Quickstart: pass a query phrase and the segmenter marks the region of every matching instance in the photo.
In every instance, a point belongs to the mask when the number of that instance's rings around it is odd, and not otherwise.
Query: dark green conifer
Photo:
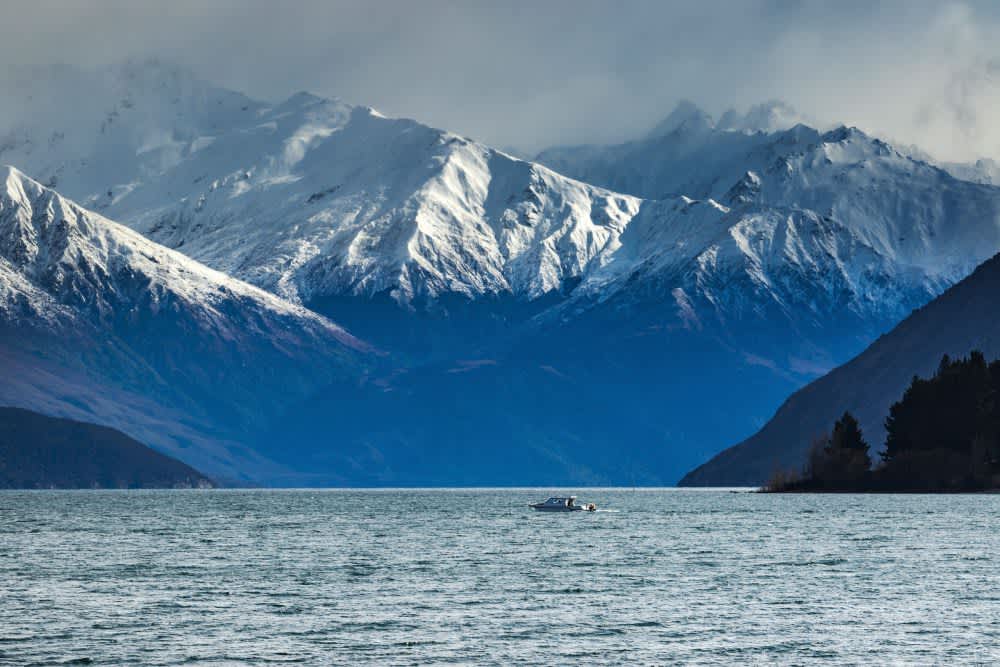
[[[827,481],[842,484],[851,484],[860,480],[871,470],[871,460],[868,444],[865,440],[857,420],[850,412],[845,412],[836,423],[824,449],[823,473]]]

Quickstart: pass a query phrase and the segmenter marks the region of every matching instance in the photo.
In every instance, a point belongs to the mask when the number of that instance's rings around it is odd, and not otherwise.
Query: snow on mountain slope
[[[762,179],[759,202],[773,205],[781,203],[815,211],[844,223],[859,237],[883,255],[901,264],[941,274],[953,282],[966,275],[994,251],[1000,220],[1000,188],[957,180],[942,170],[900,154],[887,144],[856,129],[842,127],[823,134],[818,142],[802,152],[787,156],[774,163]]]
[[[579,277],[589,261],[619,233],[638,206],[638,201],[565,179],[547,169],[521,161],[458,136],[405,120],[386,118],[372,110],[300,94],[270,109],[156,66],[113,78],[127,80],[113,114],[115,136],[99,141],[93,157],[81,158],[56,146],[44,152],[26,150],[38,141],[25,141],[1,154],[41,179],[54,178],[71,195],[160,242],[227,273],[294,300],[305,301],[332,294],[371,295],[388,291],[403,304],[454,292],[471,297],[500,294],[532,299]],[[197,96],[175,115],[143,112],[161,105],[170,108],[177,89],[198,90]],[[93,123],[79,123],[60,135],[87,135]],[[143,136],[166,137],[154,150],[146,148]],[[150,83],[159,77],[168,81],[161,86]],[[115,169],[94,168],[113,161]]]
[[[387,119],[372,110],[300,95],[262,115],[257,127],[226,135],[147,185],[138,187],[108,209],[141,232],[221,270],[299,302],[336,294],[367,296],[388,292],[400,303],[430,300],[448,292],[468,297],[504,294],[533,299],[582,274],[589,261],[618,234],[638,207],[638,201],[578,183],[457,136],[405,120]],[[179,202],[170,196],[187,191]]]
[[[616,147],[588,147],[542,154],[552,164],[586,180],[649,198],[645,201],[587,185],[449,133],[302,93],[273,108],[204,84],[185,72],[155,63],[134,63],[98,74],[114,102],[110,135],[96,142],[89,157],[71,159],[59,140],[51,150],[20,155],[41,175],[55,174],[73,193],[157,241],[286,298],[308,304],[330,297],[388,295],[405,306],[457,295],[470,299],[569,297],[558,313],[563,317],[596,302],[638,301],[658,291],[672,299],[687,321],[713,319],[725,327],[754,315],[777,312],[818,325],[844,308],[861,319],[873,315],[872,332],[960,278],[997,248],[997,189],[961,182],[854,129],[842,128],[824,133],[802,125],[776,131],[799,117],[787,104],[768,103],[741,115],[730,111],[718,124],[691,103],[682,104],[644,140]],[[97,115],[57,135],[86,136]],[[115,170],[96,170],[86,165],[112,163]],[[175,147],[165,152],[149,150],[154,145]]]
[[[839,287],[854,294],[854,302],[843,303],[859,312],[905,314],[908,310],[963,277],[1000,246],[1000,189],[956,180],[943,171],[898,154],[887,145],[856,130],[843,128],[819,136],[806,150],[781,156],[762,172],[749,171],[731,185],[719,200],[696,201],[683,197],[670,203],[647,203],[621,239],[622,250],[600,257],[603,268],[588,275],[577,292],[610,294],[606,285],[628,280],[634,285],[636,272],[668,274],[692,270],[698,284],[704,286],[714,271],[741,273],[763,286],[780,284],[774,270],[788,277],[799,272],[799,296],[808,299]],[[900,292],[918,292],[917,301],[899,299]],[[838,284],[821,277],[835,274],[842,278]],[[718,302],[726,296],[717,292],[712,300]]]
[[[60,149],[29,156],[41,174],[56,173],[79,196],[156,241],[292,301],[313,304],[334,296],[370,299],[385,294],[404,306],[428,304],[453,296],[487,302],[507,298],[528,302],[555,295],[557,320],[602,303],[638,303],[665,298],[686,322],[714,323],[723,330],[773,316],[816,329],[843,310],[865,324],[865,335],[874,334],[962,277],[999,247],[1000,189],[959,181],[852,128],[821,133],[803,125],[771,132],[799,117],[786,104],[768,103],[741,115],[732,111],[718,124],[691,103],[682,104],[644,140],[614,147],[590,147],[543,154],[542,158],[584,179],[635,194],[624,195],[588,185],[441,130],[302,93],[272,108],[200,82],[189,74],[157,64],[134,64],[102,74],[129,103],[116,103],[119,139],[99,141],[95,154],[116,160],[118,171],[96,186],[92,169],[73,170]],[[167,134],[184,146],[152,170],[138,136]],[[135,110],[170,108],[177,93],[188,100],[175,115]]]
[[[744,220],[743,208],[754,204],[756,220],[777,220],[787,213],[804,221],[788,236],[835,226],[840,243],[873,249],[872,281],[912,277],[919,283],[899,288],[928,297],[956,280],[996,249],[997,190],[964,184],[855,130],[843,128],[823,134],[801,125],[771,134],[764,131],[798,117],[786,104],[768,103],[741,115],[731,111],[718,125],[691,103],[683,103],[644,141],[595,151],[601,158],[563,166],[586,179],[656,199],[669,192],[718,202],[714,235],[692,233],[685,217],[662,205],[588,186],[460,137],[407,120],[388,119],[372,110],[300,94],[270,108],[200,82],[182,71],[147,63],[103,72],[129,104],[118,103],[117,125],[127,137],[169,133],[188,142],[158,171],[151,170],[137,141],[100,141],[98,153],[112,155],[128,175],[96,185],[71,177],[59,150],[50,151],[50,166],[35,165],[42,173],[59,172],[76,194],[151,238],[229,274],[295,301],[308,303],[327,296],[391,294],[398,303],[429,302],[451,293],[470,298],[508,296],[527,301],[584,283],[580,297],[593,298],[595,287],[636,272],[696,272],[705,285],[707,273],[761,275],[759,252],[740,239],[749,230],[759,246],[785,226]],[[811,256],[806,247],[823,241],[805,238],[799,250],[770,255],[790,273],[803,266],[803,281],[826,272],[851,273],[834,251]],[[904,313],[910,302],[878,303],[894,290],[862,289],[854,308]],[[640,232],[631,234],[627,249],[618,239],[642,207],[644,225],[666,230],[666,239]],[[160,130],[167,113],[132,112],[166,106],[184,92],[185,106]],[[719,256],[719,239],[737,250]],[[863,283],[864,275],[850,275],[847,286]],[[715,293],[709,300],[721,305],[727,298]]]
[[[227,274],[346,322],[368,340],[418,350],[401,354],[412,363],[432,361],[449,370],[457,360],[482,359],[495,376],[478,394],[475,409],[511,415],[511,425],[526,414],[525,402],[492,403],[488,388],[499,383],[522,390],[537,373],[571,379],[553,389],[553,414],[545,414],[535,435],[559,432],[591,453],[601,451],[595,428],[580,429],[578,404],[568,387],[589,387],[607,419],[639,441],[666,448],[653,480],[701,446],[703,454],[759,424],[789,390],[844,360],[1000,248],[998,188],[961,181],[852,128],[822,132],[803,125],[784,128],[796,115],[776,104],[714,122],[694,107],[683,107],[646,139],[615,147],[588,147],[548,152],[541,158],[581,181],[422,124],[302,93],[274,106],[211,87],[164,65],[145,65],[131,78],[114,69],[103,74],[111,81],[143,81],[143,85],[117,85],[103,102],[118,112],[110,135],[99,135],[102,112],[67,116],[51,151],[25,150],[45,143],[53,130],[24,130],[31,139],[7,150],[43,178],[55,175],[68,192],[152,239]],[[355,453],[374,447],[373,468],[391,451],[419,451],[441,442],[442,428],[424,420],[439,384],[412,379],[412,432],[392,434],[387,445],[373,444],[367,424],[353,424]],[[134,110],[172,108],[171,91],[198,91],[179,113]],[[741,385],[721,390],[734,377],[755,387],[752,401]],[[304,410],[309,415],[327,414],[330,400]],[[319,439],[327,429],[304,423],[303,432]],[[446,385],[460,397],[468,388],[460,381]],[[98,132],[91,144],[68,142]],[[720,395],[727,410],[712,413]]]
[[[862,194],[871,200],[868,206],[882,206],[881,216],[895,215],[891,205],[883,205],[876,199],[882,194],[877,187],[889,182],[895,191],[916,201],[925,195],[920,192],[907,193],[906,189],[956,188],[952,180],[968,181],[978,185],[995,185],[991,163],[983,160],[974,165],[936,164],[929,157],[913,147],[898,149],[857,129],[841,126],[824,132],[800,123],[784,127],[799,116],[785,105],[775,102],[753,108],[743,116],[728,111],[718,123],[686,101],[661,123],[669,132],[652,131],[646,138],[614,146],[587,145],[553,148],[540,152],[535,159],[563,174],[620,192],[649,199],[683,196],[724,201],[730,188],[748,172],[756,173],[767,185],[784,184],[782,188],[766,187],[760,202],[777,206],[817,207],[817,212],[824,215],[836,194],[846,201]],[[958,195],[976,198],[985,190],[960,186]],[[678,122],[677,118],[700,118],[696,124]],[[944,178],[943,170],[954,177]]]
[[[114,426],[205,469],[226,475],[243,474],[268,464],[233,443],[233,438],[264,426],[288,403],[337,378],[357,376],[371,349],[332,322],[259,289],[223,275],[82,208],[7,166],[0,171],[0,357],[5,379],[0,388],[0,401],[52,414],[85,419]]]
[[[642,245],[659,248],[660,259],[651,260],[636,249],[623,253],[624,261],[606,260],[607,267],[581,286],[587,291],[589,282],[609,282],[609,268],[617,275],[631,275],[639,264],[647,271],[654,265],[679,269],[677,262],[697,260],[696,275],[727,261],[730,267],[744,265],[748,277],[758,274],[760,284],[775,283],[762,277],[759,247],[766,242],[773,267],[788,273],[803,268],[802,279],[824,275],[823,265],[842,276],[850,290],[868,280],[874,283],[856,294],[862,303],[850,304],[856,309],[895,312],[897,316],[961,278],[1000,247],[1000,189],[983,184],[960,181],[940,169],[897,152],[891,146],[856,129],[843,127],[823,133],[801,125],[775,133],[722,131],[703,119],[694,130],[681,126],[662,136],[621,146],[552,150],[539,158],[578,177],[643,196],[685,189],[704,198],[711,221],[679,226],[683,233],[651,238]],[[810,291],[831,285],[807,279],[800,287],[806,300]],[[924,296],[901,302],[892,295],[901,290]],[[667,229],[671,225],[646,223],[637,228]],[[666,246],[689,249],[662,257]],[[678,112],[702,118],[687,104]],[[765,224],[760,221],[784,218],[789,224]],[[723,252],[727,246],[735,247],[738,252]],[[858,258],[852,248],[864,250]]]
[[[713,317],[718,326],[761,317],[777,308],[787,321],[820,323],[840,311],[853,311],[857,317],[900,317],[910,307],[931,297],[948,283],[946,279],[900,267],[840,222],[808,210],[762,206],[752,203],[730,208],[710,200],[703,202],[683,198],[649,205],[620,238],[621,248],[609,253],[603,266],[589,274],[574,292],[573,298],[605,301],[623,295],[638,299],[669,294],[690,323],[702,326],[704,317]],[[920,292],[915,301],[906,294],[913,289]]]

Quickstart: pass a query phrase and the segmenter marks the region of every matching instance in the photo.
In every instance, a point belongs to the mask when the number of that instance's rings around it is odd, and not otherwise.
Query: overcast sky
[[[1000,2],[830,2],[783,0],[702,0],[694,2],[587,2],[436,1],[391,2],[184,0],[145,2],[141,0],[0,0],[0,62],[12,64],[72,63],[94,65],[151,55],[188,65],[207,78],[257,97],[276,99],[302,89],[410,117],[504,147],[532,150],[555,143],[615,141],[631,137],[650,127],[684,97],[714,113],[780,97],[820,121],[854,124],[898,141],[917,144],[948,160],[1000,155]]]

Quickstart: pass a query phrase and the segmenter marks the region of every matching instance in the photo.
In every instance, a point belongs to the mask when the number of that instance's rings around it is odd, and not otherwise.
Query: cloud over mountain
[[[733,104],[742,112],[765,99],[780,98],[822,122],[845,123],[927,149],[942,159],[966,160],[981,156],[1000,157],[1000,130],[991,112],[1000,100],[997,72],[1000,59],[1000,6],[993,2],[813,3],[778,1],[637,4],[628,11],[600,1],[505,5],[435,2],[412,4],[304,0],[289,8],[280,3],[178,0],[169,6],[97,0],[84,4],[18,6],[17,19],[0,25],[0,59],[9,66],[62,62],[100,65],[130,56],[158,55],[193,67],[204,76],[256,97],[279,99],[300,88],[373,105],[391,114],[406,114],[498,146],[514,146],[532,152],[550,144],[618,141],[641,135],[681,98],[695,99],[718,118]]]

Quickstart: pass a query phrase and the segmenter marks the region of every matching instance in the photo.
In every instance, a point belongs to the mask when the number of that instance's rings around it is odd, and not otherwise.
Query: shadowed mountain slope
[[[798,469],[803,463],[811,441],[831,428],[835,420],[847,409],[856,416],[874,450],[881,449],[885,436],[883,423],[891,404],[899,399],[914,376],[928,377],[933,374],[943,356],[961,357],[976,349],[983,351],[989,360],[1000,356],[1000,259],[995,256],[975,270],[971,275],[913,314],[855,358],[794,393],[760,431],[741,443],[722,452],[684,477],[681,484],[691,486],[737,486],[762,484],[775,469]]]
[[[155,451],[114,429],[78,421],[50,417],[28,410],[0,407],[0,488],[205,488],[213,486],[212,481],[189,466]]]
[[[246,435],[267,426],[287,405],[338,378],[361,383],[364,369],[376,358],[368,346],[325,318],[207,268],[79,206],[9,167],[0,169],[0,366],[4,380],[0,385],[0,401],[50,414],[110,425],[218,476],[250,477],[271,465],[237,443]]]

